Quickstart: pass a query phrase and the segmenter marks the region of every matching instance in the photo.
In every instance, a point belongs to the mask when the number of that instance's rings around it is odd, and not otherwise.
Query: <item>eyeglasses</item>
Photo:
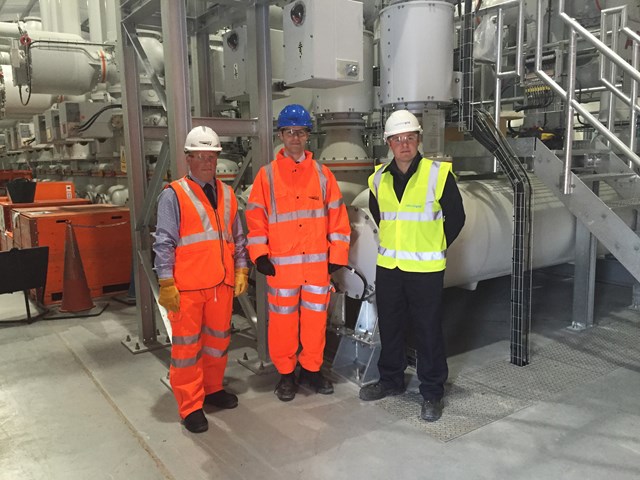
[[[412,143],[418,140],[418,135],[414,133],[411,134],[400,135],[396,135],[388,137],[388,141],[393,144],[398,145],[406,142],[408,143]]]
[[[200,161],[214,161],[218,159],[218,155],[217,153],[207,152],[203,152],[199,153],[194,153],[190,154],[191,157]]]
[[[309,134],[308,130],[304,129],[300,130],[287,129],[283,129],[279,131],[283,134],[282,135],[288,138],[304,138],[308,136]]]

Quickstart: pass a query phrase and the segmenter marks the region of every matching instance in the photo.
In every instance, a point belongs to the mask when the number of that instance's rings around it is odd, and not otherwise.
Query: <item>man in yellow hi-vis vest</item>
[[[425,158],[417,151],[422,130],[416,117],[406,110],[399,110],[390,115],[386,123],[384,136],[395,157],[389,164],[378,166],[369,180],[370,195],[369,206],[374,219],[379,226],[379,242],[376,275],[376,298],[381,345],[381,352],[378,364],[380,378],[377,383],[363,387],[359,395],[362,400],[376,400],[391,395],[398,395],[405,391],[404,374],[407,364],[405,345],[408,330],[412,328],[417,354],[417,372],[423,399],[421,418],[430,422],[438,420],[442,416],[444,388],[448,373],[442,330],[441,304],[447,247],[455,240],[464,225],[465,215],[461,197],[450,164]]]

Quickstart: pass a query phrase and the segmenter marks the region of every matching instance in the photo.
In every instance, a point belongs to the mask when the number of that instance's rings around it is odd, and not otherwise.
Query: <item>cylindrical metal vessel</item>
[[[418,103],[449,103],[451,99],[451,89],[453,73],[453,5],[442,1],[413,1],[394,4],[380,11],[380,62],[381,104],[385,106]]]
[[[463,200],[466,213],[466,223],[459,236],[447,251],[447,266],[445,276],[445,286],[465,286],[472,287],[479,281],[511,274],[513,223],[513,191],[507,180],[468,181],[460,182],[459,187]],[[532,177],[534,211],[533,216],[533,267],[537,268],[559,264],[574,260],[575,219],[566,208],[537,178]],[[377,228],[368,209],[369,190],[365,190],[356,198],[348,209],[352,230],[352,241],[349,254],[349,262],[366,280],[369,285],[374,285],[378,242]],[[341,287],[351,298],[359,298],[363,289],[363,281],[345,269],[333,275]]]

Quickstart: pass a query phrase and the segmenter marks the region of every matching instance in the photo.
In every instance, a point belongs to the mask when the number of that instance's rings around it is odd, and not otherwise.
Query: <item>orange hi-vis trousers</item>
[[[273,363],[280,374],[287,374],[293,372],[298,362],[308,371],[319,371],[323,361],[326,333],[327,308],[330,288],[329,284],[323,285],[301,285],[285,287],[274,287],[270,285],[268,276],[268,308],[269,312],[268,335],[269,352]],[[298,357],[297,355],[299,344],[303,346]]]
[[[205,395],[221,390],[225,368],[227,363],[227,352],[230,341],[230,330],[233,296],[233,288],[225,284],[221,284],[215,287],[201,290],[180,291],[180,312],[169,314],[172,330],[171,364],[169,373],[171,386],[178,405],[180,416],[184,418],[194,411],[202,408]]]

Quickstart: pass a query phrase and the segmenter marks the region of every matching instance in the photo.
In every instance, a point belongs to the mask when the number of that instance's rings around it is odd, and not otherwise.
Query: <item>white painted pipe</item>
[[[57,26],[54,23],[51,14],[51,0],[39,0],[39,5],[40,15],[42,22],[42,29],[49,31],[55,31]]]
[[[55,4],[56,11],[58,18],[58,27],[57,31],[65,33],[69,33],[81,36],[81,21],[78,0],[57,0]]]
[[[447,252],[447,267],[445,275],[445,286],[464,286],[473,289],[478,281],[511,274],[513,220],[512,189],[506,180],[460,181],[459,187],[463,200],[467,217],[465,225],[459,236]],[[559,200],[536,178],[532,178],[534,195],[533,234],[533,268],[539,268],[568,262],[574,259],[575,231],[575,219]],[[372,218],[368,206],[369,192],[367,188],[356,198],[348,209],[352,228],[352,241],[349,254],[349,264],[365,277],[369,285],[374,285],[377,254],[377,227]],[[351,298],[358,298],[362,294],[363,284],[358,277],[344,269],[333,275],[341,287]]]
[[[104,9],[105,14],[103,19],[106,31],[106,36],[105,41],[113,43],[117,41],[118,37],[118,32],[119,24],[117,20],[117,9],[120,9],[118,2],[113,1],[105,0]]]
[[[103,21],[104,13],[101,8],[102,0],[87,0],[90,41],[93,42],[101,43],[105,41],[106,35],[105,27]]]

